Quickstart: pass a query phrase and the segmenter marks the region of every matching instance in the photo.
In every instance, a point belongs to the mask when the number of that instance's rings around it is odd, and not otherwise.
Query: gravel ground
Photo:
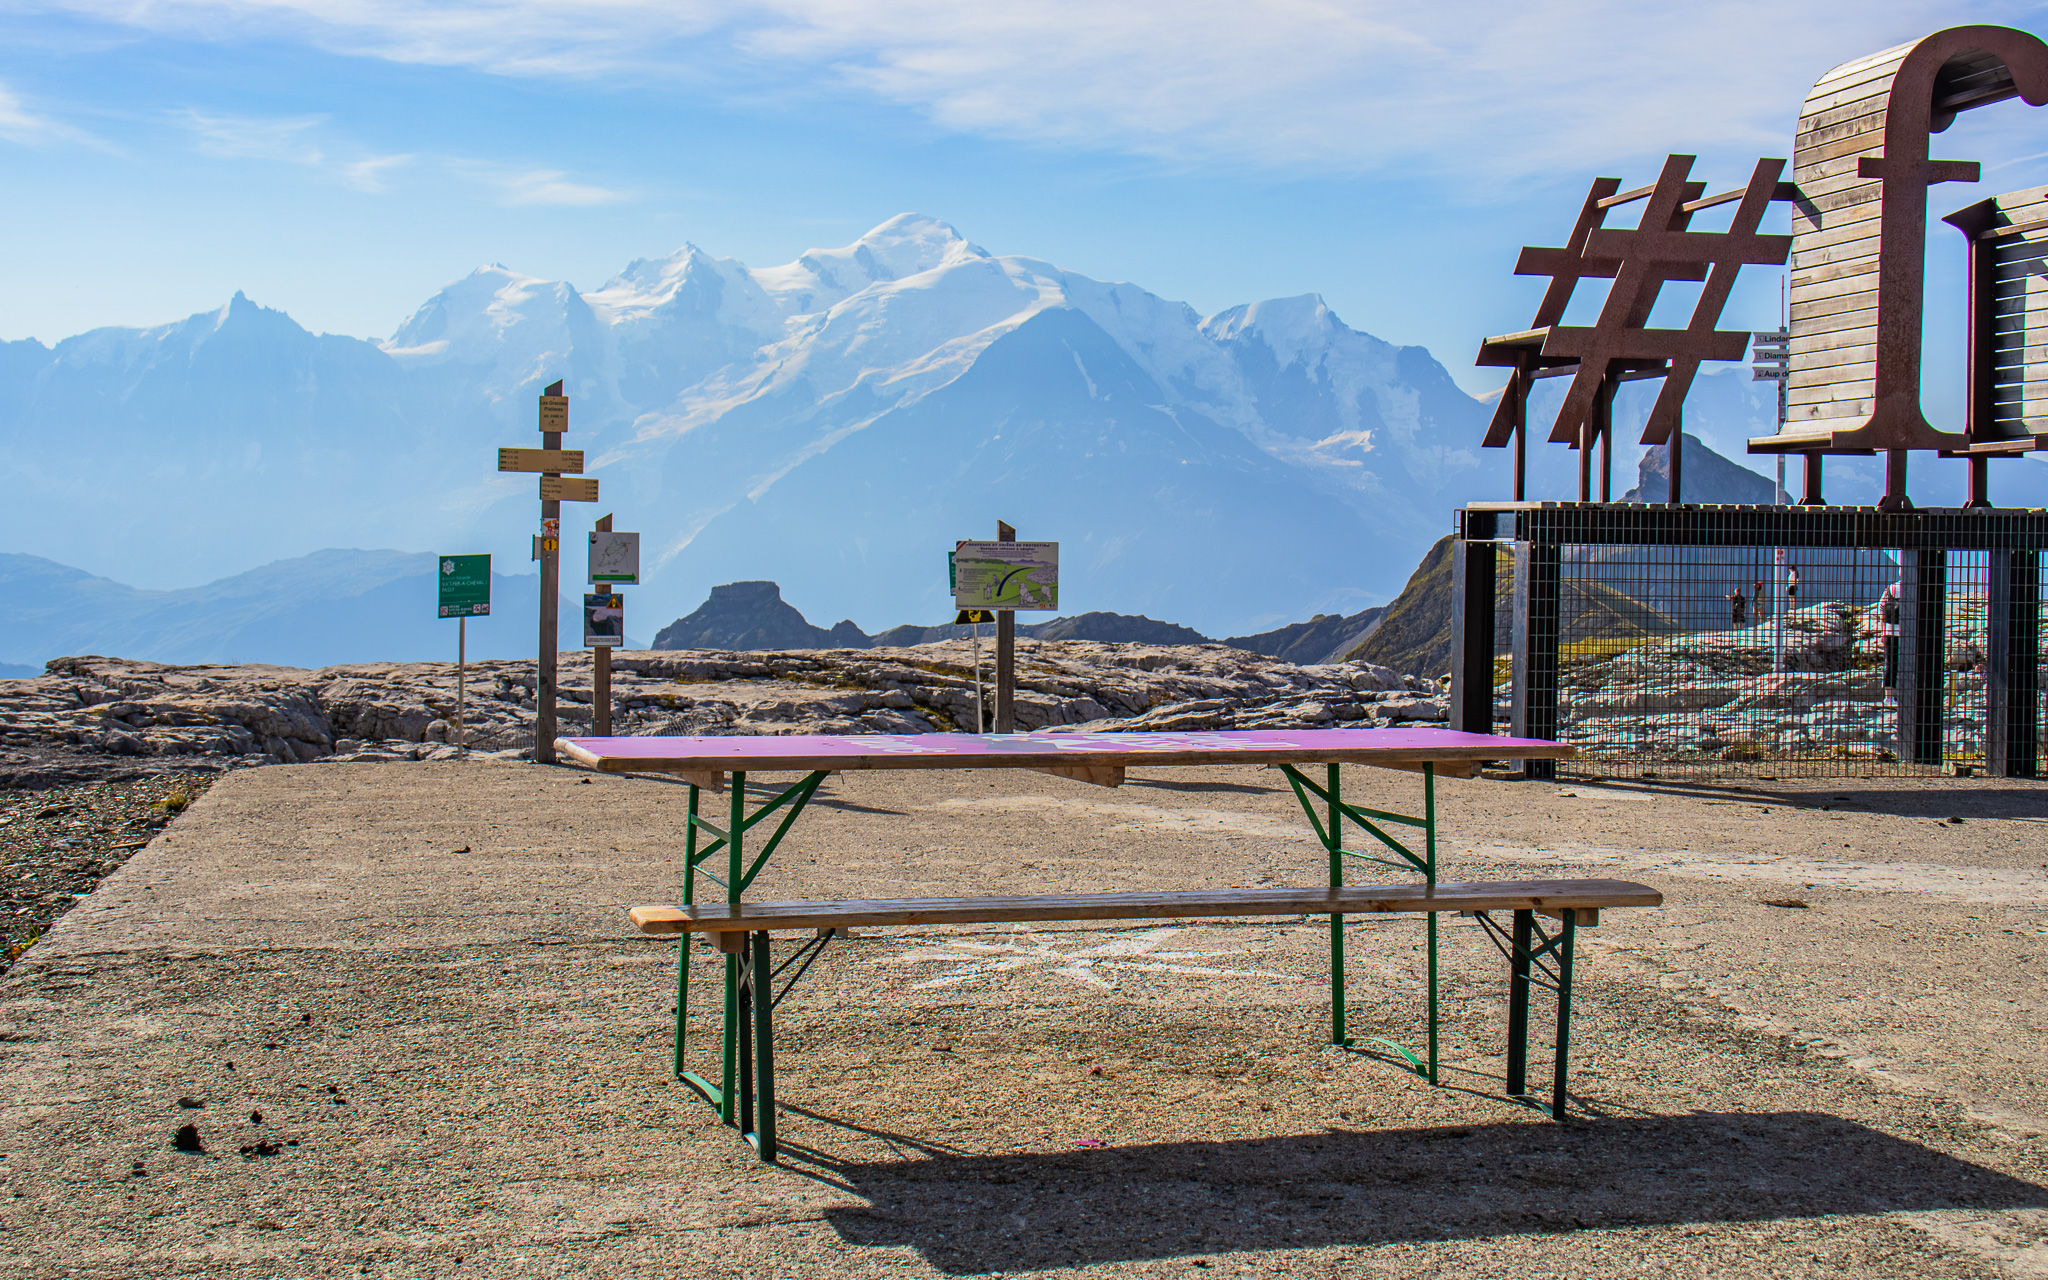
[[[833,946],[779,1012],[785,1168],[766,1168],[666,1072],[674,946],[632,936],[623,909],[673,896],[680,786],[505,762],[284,766],[230,773],[29,952],[0,986],[0,1276],[666,1276],[750,1279],[901,1276],[2016,1277],[2048,1275],[2048,1014],[2038,996],[2048,912],[2039,836],[2048,787],[1978,781],[1742,790],[1444,782],[1445,870],[1460,877],[1612,873],[1660,885],[1666,908],[1610,912],[1582,950],[1573,1078],[1583,1116],[1561,1127],[1501,1097],[1502,965],[1474,926],[1444,928],[1446,1088],[1421,1083],[1384,1052],[1328,1046],[1323,925],[1291,920],[868,932]],[[1026,773],[835,776],[758,884],[755,897],[1311,883],[1321,857],[1273,774],[1238,768],[1160,771],[1113,792]],[[1358,920],[1348,941],[1353,1032],[1417,1043],[1422,959],[1413,920]],[[1355,798],[1399,810],[1419,801],[1416,779],[1356,770]],[[695,974],[693,1060],[709,1068],[709,968]],[[204,1151],[176,1149],[188,1123]]]
[[[0,859],[4,859],[4,883],[0,883],[0,973],[77,900],[123,864],[178,813],[205,792],[217,774],[195,770],[29,792],[0,793]]]

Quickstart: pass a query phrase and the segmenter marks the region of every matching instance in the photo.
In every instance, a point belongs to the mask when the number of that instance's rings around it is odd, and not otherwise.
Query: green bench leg
[[[1571,1004],[1577,911],[1564,910],[1557,934],[1547,937],[1541,946],[1534,945],[1538,931],[1533,910],[1519,910],[1513,913],[1513,928],[1504,950],[1509,962],[1509,1002],[1504,1089],[1509,1097],[1542,1108],[1543,1104],[1530,1097],[1528,1086],[1528,1043],[1530,988],[1535,983],[1552,986],[1558,998],[1551,1101],[1547,1109],[1554,1119],[1563,1120],[1567,1115]],[[1538,959],[1549,954],[1555,965],[1554,984],[1538,978]],[[1499,930],[1482,916],[1482,921],[1498,935]]]
[[[752,934],[752,979],[756,1096],[755,1143],[760,1161],[772,1163],[778,1158],[775,1122],[775,1075],[772,1028],[773,988],[769,932],[762,931]]]

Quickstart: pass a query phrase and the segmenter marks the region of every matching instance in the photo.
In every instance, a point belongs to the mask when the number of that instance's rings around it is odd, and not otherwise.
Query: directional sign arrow
[[[599,481],[594,478],[571,478],[544,475],[539,478],[539,495],[541,501],[564,501],[599,502]]]
[[[579,474],[584,471],[584,450],[500,448],[498,452],[498,471],[504,472],[555,473]]]

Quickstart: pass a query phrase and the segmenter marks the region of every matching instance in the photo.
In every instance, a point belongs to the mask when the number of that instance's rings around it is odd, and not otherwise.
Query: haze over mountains
[[[1247,634],[1328,612],[1350,614],[1393,597],[1461,501],[1507,495],[1507,451],[1477,448],[1489,407],[1460,390],[1432,355],[1348,328],[1313,295],[1243,305],[1207,318],[1131,284],[1102,283],[1032,258],[993,256],[934,219],[902,214],[848,246],[758,271],[688,246],[667,258],[637,261],[593,292],[485,266],[438,292],[385,342],[313,333],[239,295],[219,310],[150,329],[101,329],[47,347],[33,341],[0,344],[0,396],[14,501],[0,518],[0,547],[150,587],[188,587],[336,546],[398,546],[419,552],[493,551],[500,569],[524,569],[538,514],[533,477],[495,474],[496,447],[535,444],[534,396],[559,377],[573,399],[569,446],[585,449],[605,502],[565,507],[565,547],[574,552],[589,521],[606,510],[645,534],[644,585],[628,595],[636,630],[687,614],[718,583],[772,578],[812,616],[852,619],[867,629],[950,617],[943,556],[958,537],[990,537],[998,517],[1063,548],[1061,612],[1148,613],[1215,635]],[[1687,427],[1727,454],[1770,423],[1768,403],[1740,370],[1698,380]],[[1538,496],[1573,493],[1567,450],[1531,448]],[[1846,470],[1829,496],[1854,499]],[[580,576],[580,558],[567,554],[565,586]],[[1634,463],[1622,432],[1616,468]]]

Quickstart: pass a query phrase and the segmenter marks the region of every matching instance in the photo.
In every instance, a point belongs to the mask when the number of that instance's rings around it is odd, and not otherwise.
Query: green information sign
[[[490,611],[490,589],[491,585],[490,554],[443,556],[438,560],[439,618],[489,615]]]

